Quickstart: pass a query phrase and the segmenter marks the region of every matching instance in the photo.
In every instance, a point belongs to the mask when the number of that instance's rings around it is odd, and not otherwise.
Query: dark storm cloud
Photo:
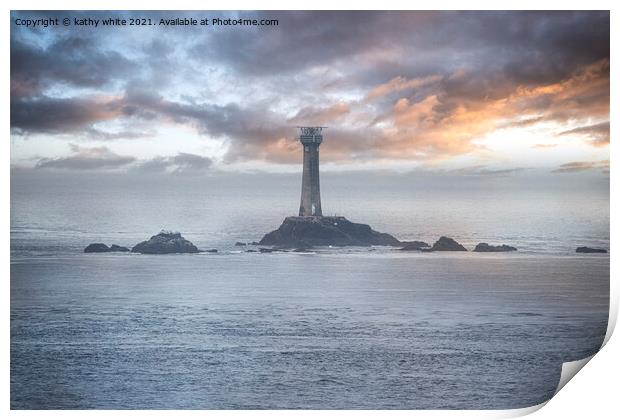
[[[110,120],[119,116],[119,107],[113,102],[84,98],[56,98],[44,96],[29,98],[15,98],[11,100],[11,127],[13,131],[23,132],[68,133],[85,130],[94,123]]]
[[[35,167],[39,169],[44,169],[48,168],[57,169],[80,170],[115,169],[127,166],[136,160],[133,156],[122,156],[110,151],[107,147],[83,148],[75,145],[71,145],[72,154],[66,157],[40,159],[37,163]]]
[[[222,61],[240,73],[247,74],[270,75],[288,73],[292,73],[318,65],[328,65],[334,61],[343,60],[368,48],[383,45],[388,46],[390,40],[382,36],[393,25],[388,14],[381,12],[307,12],[303,11],[283,12],[272,12],[267,11],[240,13],[241,17],[264,19],[279,19],[278,27],[255,27],[232,30],[224,28],[218,31],[216,36],[209,36],[196,43],[193,49],[194,57]],[[417,14],[414,19],[421,22],[421,14]]]
[[[196,128],[199,132],[211,137],[227,139],[232,146],[231,157],[258,158],[265,158],[269,156],[274,160],[280,160],[277,154],[281,152],[280,148],[282,144],[288,143],[288,137],[293,147],[297,147],[292,137],[294,130],[293,126],[288,126],[281,116],[269,110],[268,104],[253,104],[253,106],[243,107],[235,103],[224,105],[217,105],[206,103],[186,103],[168,100],[149,91],[131,89],[116,105],[127,115],[137,118],[156,118],[182,124],[187,124]],[[279,147],[273,148],[274,143]]]
[[[345,69],[360,82],[375,84],[399,76],[413,77],[418,72],[446,71],[448,67],[474,66],[482,77],[474,79],[468,89],[463,85],[464,94],[480,93],[479,86],[510,80],[516,83],[536,84],[553,82],[570,74],[577,67],[609,56],[609,12],[371,12],[266,12],[249,12],[241,15],[259,18],[279,18],[280,24],[276,28],[254,27],[235,30],[222,29],[195,44],[193,57],[207,61],[219,60],[240,73],[268,76],[294,73],[318,66],[336,66]],[[370,59],[372,65],[368,66],[355,58]],[[381,54],[393,50],[399,53],[393,56]],[[491,72],[498,74],[489,82],[488,76]]]
[[[112,98],[86,97],[57,98],[45,96],[38,96],[31,98],[16,98],[11,101],[11,128],[14,133],[80,134],[96,140],[105,140],[141,138],[152,136],[156,133],[149,129],[140,131],[134,129],[110,132],[93,127],[94,124],[113,120],[120,118],[130,118],[137,112],[135,106],[122,99]],[[143,111],[143,118],[148,120],[148,115]]]
[[[78,87],[102,87],[116,79],[126,77],[130,69],[135,68],[132,62],[116,51],[102,49],[95,38],[84,36],[68,36],[56,40],[46,47],[41,47],[24,42],[18,39],[11,38],[11,89],[12,97],[20,98],[39,94],[43,88],[58,83]]]
[[[264,146],[287,130],[282,120],[267,110],[267,107],[243,108],[235,103],[222,106],[210,104],[191,104],[168,100],[149,91],[131,89],[121,98],[102,99],[88,98],[51,98],[46,96],[26,99],[13,100],[11,104],[11,126],[14,133],[49,133],[53,134],[70,133],[85,134],[97,139],[128,138],[144,137],[152,134],[133,131],[117,133],[108,133],[92,128],[94,124],[121,118],[150,121],[155,119],[193,126],[201,133],[217,138],[224,137],[239,148],[239,154],[245,156],[257,153]],[[288,131],[293,132],[293,128],[288,126]]]

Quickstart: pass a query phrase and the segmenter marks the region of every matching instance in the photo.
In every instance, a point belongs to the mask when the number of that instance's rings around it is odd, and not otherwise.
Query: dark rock
[[[246,243],[242,242],[235,242],[235,246],[246,246]]]
[[[110,248],[106,245],[102,243],[93,243],[89,245],[84,249],[85,254],[86,253],[95,253],[110,252]]]
[[[203,252],[212,253],[218,253],[218,250],[216,249],[208,249]]]
[[[580,247],[576,248],[576,252],[579,253],[607,253],[607,251],[606,249],[594,248],[587,247],[583,246],[585,247]]]
[[[292,216],[286,218],[278,229],[267,234],[260,240],[259,245],[272,245],[290,248],[307,248],[313,246],[361,246],[380,245],[395,246],[400,245],[400,241],[387,233],[382,233],[372,230],[369,225],[351,222],[343,217],[324,217],[318,216],[302,217]]]
[[[260,244],[259,243],[259,242],[254,241],[249,244],[255,246]]]
[[[418,251],[426,248],[430,248],[430,245],[425,242],[419,241],[403,241],[404,247],[400,248],[401,251]]]
[[[487,243],[479,243],[475,248],[473,251],[476,252],[504,252],[517,251],[517,248],[510,246],[504,244],[500,246],[496,246],[490,245]]]
[[[258,251],[251,249],[247,250],[244,252],[251,253],[255,253]]]
[[[274,250],[269,248],[259,248],[259,252],[262,253],[270,253],[274,252]]]
[[[131,252],[146,254],[159,254],[182,253],[195,253],[199,252],[198,248],[189,241],[182,237],[180,233],[163,231],[146,241],[141,242],[132,248]]]
[[[433,247],[428,250],[430,251],[467,251],[467,249],[453,239],[448,237],[442,236],[439,240],[434,243]]]
[[[114,244],[110,246],[110,252],[130,252],[130,249],[126,247],[121,246]]]

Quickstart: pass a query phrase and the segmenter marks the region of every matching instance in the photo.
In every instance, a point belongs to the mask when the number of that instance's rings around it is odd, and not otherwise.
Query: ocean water
[[[518,246],[519,252],[507,254],[448,253],[404,253],[387,247],[324,248],[308,253],[245,253],[233,242],[257,240],[298,209],[299,175],[215,175],[210,177],[37,174],[16,172],[11,177],[11,407],[15,409],[125,409],[214,408],[485,409],[519,408],[541,403],[552,396],[558,382],[562,363],[595,354],[606,332],[609,300],[609,255],[575,255],[574,248],[581,245],[609,247],[609,182],[596,178],[422,178],[404,174],[323,174],[323,209],[404,239],[434,241],[441,235],[451,236],[470,249],[478,242]],[[218,248],[217,254],[151,256],[126,254],[83,254],[82,249],[91,241],[131,246],[162,229],[178,230],[200,248]]]

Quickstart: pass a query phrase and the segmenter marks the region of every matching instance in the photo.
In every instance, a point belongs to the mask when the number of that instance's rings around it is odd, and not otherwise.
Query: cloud
[[[56,169],[83,170],[110,169],[115,169],[124,167],[136,160],[133,156],[122,156],[112,152],[106,147],[83,148],[76,145],[71,145],[72,154],[66,157],[52,158],[45,158],[38,160],[35,167],[38,169],[45,169],[49,168]]]
[[[118,131],[110,132],[112,131],[104,131],[93,127],[89,127],[86,131],[86,133],[90,138],[100,140],[132,139],[137,139],[142,138],[151,137],[155,134],[153,130],[137,131],[132,131],[128,130]]]
[[[295,116],[288,120],[290,123],[308,125],[322,125],[334,123],[340,120],[345,116],[350,113],[351,110],[349,105],[344,102],[338,102],[327,107],[305,107],[299,110]]]
[[[31,132],[62,134],[87,130],[95,123],[112,120],[122,115],[122,109],[116,101],[105,98],[55,98],[43,96],[34,98],[19,98],[11,101],[11,130],[21,133],[33,133]]]
[[[503,127],[519,127],[517,128],[525,127],[529,127],[541,122],[545,119],[542,115],[538,117],[532,117],[510,121],[502,126]]]
[[[379,80],[390,80],[398,76],[410,78],[412,70],[424,73],[434,67],[450,72],[457,66],[476,66],[479,74],[475,82],[488,80],[489,74],[500,72],[520,84],[544,83],[563,78],[577,67],[609,56],[609,12],[435,12],[397,11],[375,12],[304,11],[282,12],[236,12],[240,17],[277,18],[280,22],[277,27],[269,28],[258,27],[240,31],[220,31],[215,34],[207,34],[197,41],[192,50],[192,58],[197,61],[221,62],[234,71],[245,76],[272,77],[315,71],[330,67],[360,81],[374,84]]]
[[[490,168],[484,165],[476,165],[473,166],[447,171],[447,173],[460,175],[471,176],[486,176],[499,177],[511,175],[529,170],[531,168],[522,167],[502,168],[498,169]]]
[[[558,173],[568,173],[588,171],[595,170],[600,170],[604,173],[608,173],[610,168],[610,160],[601,160],[599,161],[578,161],[570,162],[560,165],[560,167],[551,172]]]
[[[610,122],[606,121],[598,124],[583,126],[562,132],[558,135],[571,135],[575,134],[580,135],[584,135],[590,139],[590,143],[595,146],[605,146],[609,144],[610,140]]]
[[[580,136],[594,146],[609,144],[609,128],[592,126],[592,122],[609,120],[609,12],[241,12],[213,12],[214,16],[277,18],[281,24],[276,27],[219,28],[214,31],[174,28],[164,31],[101,29],[96,36],[62,29],[41,32],[19,29],[11,32],[11,133],[15,136],[37,133],[53,136],[78,135],[97,140],[132,139],[154,135],[162,124],[190,126],[206,139],[220,138],[226,148],[225,162],[262,160],[279,163],[297,162],[300,154],[294,125],[329,125],[321,155],[328,160],[345,162],[377,159],[440,160],[481,151],[480,139],[496,130],[508,127],[534,129],[540,124],[554,124],[562,135]],[[155,19],[164,12],[139,12]],[[173,12],[180,16],[191,16],[194,12]],[[163,162],[152,162],[170,168],[166,157]],[[127,18],[134,12],[116,12]],[[582,128],[561,131],[578,124]]]
[[[83,36],[68,36],[59,38],[46,47],[42,47],[28,43],[12,36],[10,49],[11,97],[17,97],[32,96],[43,93],[46,88],[56,84],[63,84],[72,86],[93,88],[105,86],[116,79],[127,76],[128,72],[136,69],[135,64],[117,51],[102,48],[95,38]]]
[[[159,156],[146,161],[141,162],[135,169],[141,172],[159,173],[168,172],[187,175],[193,174],[193,175],[205,173],[210,169],[213,163],[211,159],[207,157],[188,153],[180,153],[174,156],[165,157]]]
[[[371,101],[379,97],[387,95],[394,92],[399,92],[404,90],[413,89],[439,81],[442,77],[438,75],[431,75],[431,76],[416,78],[409,80],[401,76],[396,77],[387,82],[374,87],[366,96],[366,101]]]
[[[562,124],[572,121],[581,121],[585,119],[595,119],[609,118],[609,91],[610,87],[609,72],[609,59],[606,58],[579,68],[565,78],[554,83],[537,85],[533,87],[519,87],[509,98],[513,105],[513,112],[532,113],[540,115],[544,121],[551,121]]]
[[[172,101],[143,89],[129,89],[121,97],[103,98],[41,98],[12,101],[12,126],[14,131],[59,133],[80,132],[100,137],[115,138],[113,134],[106,135],[95,130],[92,125],[106,121],[124,119],[189,125],[207,136],[228,140],[228,160],[262,159],[277,162],[297,161],[298,146],[293,125],[314,124],[337,125],[325,134],[334,140],[325,157],[343,160],[364,156],[423,160],[436,159],[473,152],[481,147],[473,141],[505,125],[506,117],[523,113],[538,113],[537,121],[561,121],[578,118],[582,112],[589,116],[604,114],[609,103],[603,92],[602,101],[595,101],[590,105],[582,100],[583,107],[578,109],[573,104],[583,92],[582,84],[594,84],[609,65],[596,64],[597,70],[583,69],[562,82],[528,89],[518,87],[507,97],[494,100],[455,100],[449,93],[440,89],[425,97],[400,97],[377,117],[365,104],[339,102],[323,107],[304,107],[291,118],[270,110],[267,103],[250,103],[243,107],[234,103],[219,105],[209,103]],[[142,135],[135,132],[127,132],[136,137]],[[608,85],[608,79],[602,85]]]

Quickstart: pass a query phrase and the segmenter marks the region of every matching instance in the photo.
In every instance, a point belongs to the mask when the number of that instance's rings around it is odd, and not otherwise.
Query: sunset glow
[[[533,168],[551,173],[572,162],[595,162],[591,167],[579,166],[580,170],[607,172],[609,156],[609,13],[592,12],[434,12],[336,13],[305,12],[217,13],[212,16],[279,19],[278,27],[169,28],[153,31],[138,27],[67,30],[61,28],[18,28],[11,33],[11,157],[14,170],[55,170],[193,172],[252,170],[275,171],[298,170],[291,165],[299,163],[299,144],[295,140],[295,125],[328,125],[322,157],[326,169],[462,169],[483,167],[498,170]],[[128,13],[101,12],[103,17]]]

